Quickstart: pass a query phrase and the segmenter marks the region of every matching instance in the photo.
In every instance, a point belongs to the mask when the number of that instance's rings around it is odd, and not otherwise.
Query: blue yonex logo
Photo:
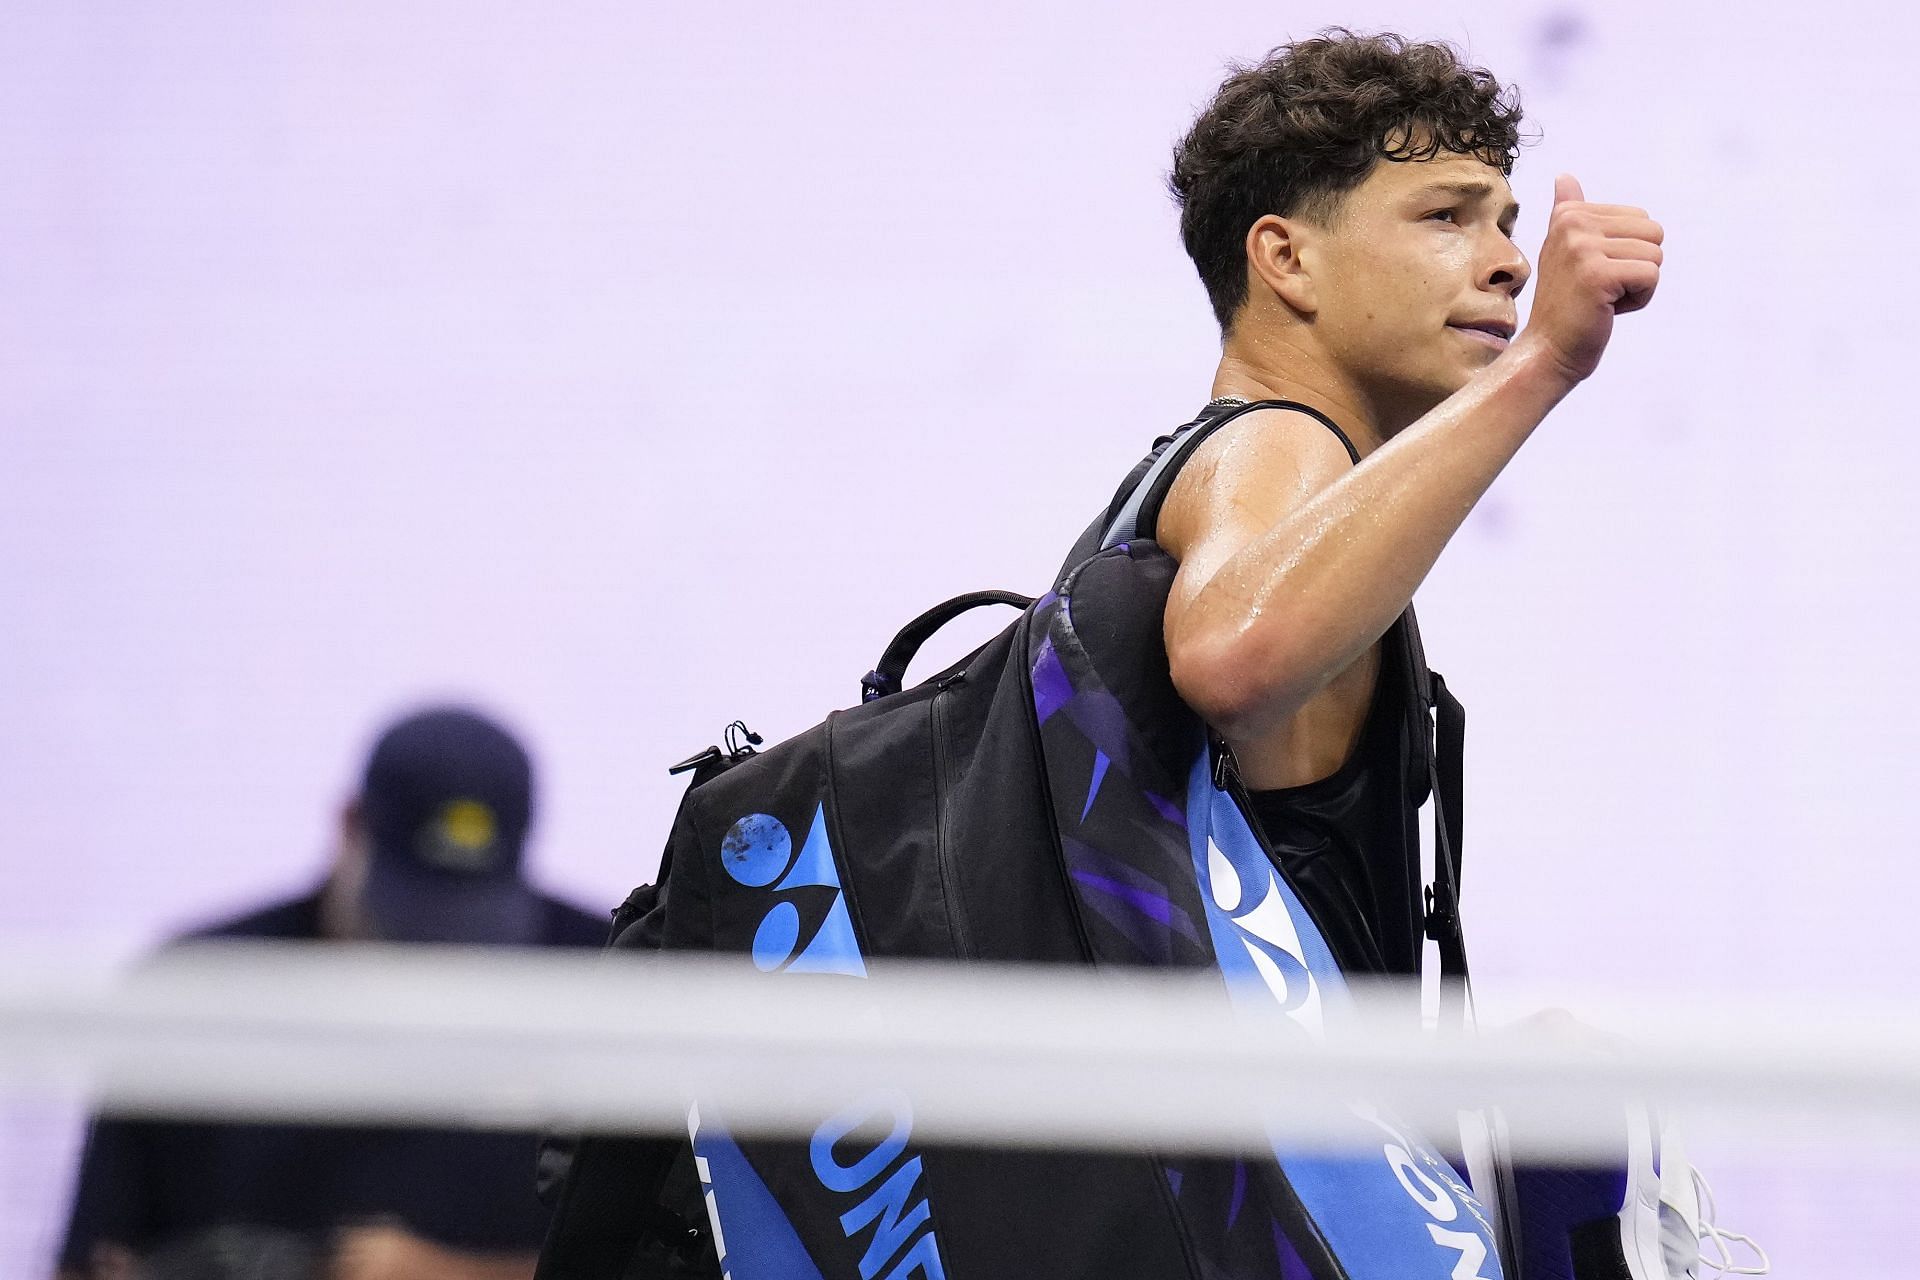
[[[1492,1227],[1471,1194],[1443,1164],[1405,1136],[1372,1106],[1360,1103],[1354,1110],[1388,1136],[1381,1150],[1399,1185],[1416,1205],[1434,1220],[1425,1225],[1433,1243],[1456,1254],[1450,1274],[1451,1280],[1488,1280],[1481,1272],[1491,1262],[1496,1278],[1500,1273],[1497,1259],[1492,1259],[1484,1237],[1492,1234]],[[1467,1226],[1469,1230],[1454,1230],[1454,1226]]]
[[[930,1280],[944,1280],[944,1268],[926,1197],[915,1198],[922,1170],[921,1158],[906,1154],[912,1113],[905,1099],[892,1095],[864,1102],[829,1119],[814,1133],[809,1150],[815,1176],[829,1191],[846,1194],[867,1193],[838,1219],[849,1241],[871,1227],[873,1234],[859,1263],[860,1280],[873,1280],[882,1267],[892,1263],[883,1280],[904,1280],[917,1274]],[[888,1132],[876,1141],[867,1134],[876,1121],[888,1125]]]
[[[721,862],[728,875],[743,887],[768,889],[778,897],[763,915],[753,938],[752,957],[762,971],[837,973],[864,977],[866,973],[830,847],[823,805],[817,808],[808,835],[796,856],[788,828],[776,818],[764,813],[749,814],[733,824],[721,842]],[[830,896],[805,891],[830,889]]]
[[[1357,1148],[1375,1155],[1329,1157],[1276,1144],[1275,1155],[1307,1211],[1342,1261],[1356,1274],[1447,1276],[1449,1280],[1500,1280],[1490,1227],[1474,1197],[1438,1156],[1375,1109],[1361,1103],[1354,1110],[1365,1124],[1356,1131]],[[1217,960],[1236,1003],[1273,1009],[1317,1037],[1348,1003],[1343,977],[1318,930],[1231,797],[1213,787],[1208,757],[1199,756],[1189,780],[1189,813],[1205,819],[1190,826],[1191,851]]]
[[[865,1100],[829,1118],[815,1132],[809,1144],[809,1162],[820,1187],[852,1205],[837,1214],[838,1227],[850,1242],[871,1231],[859,1263],[860,1280],[944,1280],[944,1269],[929,1201],[920,1191],[923,1161],[907,1149],[913,1116],[905,1098],[891,1094]],[[721,842],[721,864],[729,877],[744,888],[764,890],[771,899],[755,930],[750,952],[762,971],[830,973],[867,976],[829,839],[823,805],[819,805],[797,854],[789,828],[771,814],[751,813],[734,823]],[[726,1196],[723,1189],[709,1201],[717,1221]]]
[[[1262,859],[1256,864],[1243,855],[1237,860],[1209,836],[1207,856],[1209,904],[1223,914],[1232,937],[1244,948],[1248,962],[1286,1014],[1315,1032],[1322,1028],[1322,1003],[1319,989],[1306,960],[1302,940],[1273,869]]]

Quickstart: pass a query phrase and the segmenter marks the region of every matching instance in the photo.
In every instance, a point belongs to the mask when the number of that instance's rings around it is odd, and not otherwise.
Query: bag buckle
[[[1456,905],[1450,898],[1442,904],[1433,884],[1423,886],[1423,933],[1428,940],[1440,943],[1460,937],[1460,923]]]

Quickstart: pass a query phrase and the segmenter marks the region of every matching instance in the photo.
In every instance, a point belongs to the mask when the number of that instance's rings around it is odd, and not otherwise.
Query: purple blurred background
[[[534,859],[544,882],[599,908],[651,874],[678,792],[664,770],[740,715],[775,739],[846,703],[898,622],[959,589],[1035,588],[1146,443],[1204,400],[1217,340],[1161,184],[1169,147],[1234,58],[1335,22],[1453,40],[1521,89],[1543,139],[1516,169],[1524,245],[1537,248],[1556,170],[1576,172],[1593,199],[1646,204],[1669,228],[1669,264],[1657,304],[1622,323],[1600,376],[1553,416],[1468,524],[1419,597],[1431,653],[1470,706],[1467,909],[1483,1001],[1523,988],[1778,994],[1784,1011],[1843,991],[1909,996],[1916,704],[1913,467],[1902,380],[1916,346],[1913,170],[1902,149],[1919,17],[1895,7],[1480,3],[1446,19],[1429,5],[867,5],[837,1],[786,10],[729,4],[6,6],[0,24],[0,788],[12,854],[0,934],[120,953],[318,875],[336,809],[381,718],[430,696],[463,695],[502,712],[533,745],[545,785]],[[1729,1218],[1773,1246],[1779,1275],[1903,1276],[1901,1221],[1920,1181],[1905,1156],[1767,1151],[1702,1151]],[[0,1275],[40,1272],[65,1199],[76,1121],[63,1110],[0,1106]]]

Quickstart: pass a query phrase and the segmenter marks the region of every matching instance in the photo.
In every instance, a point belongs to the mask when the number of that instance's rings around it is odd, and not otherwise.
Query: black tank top
[[[1405,637],[1406,621],[1401,618],[1386,634],[1375,691],[1358,744],[1334,774],[1303,786],[1247,793],[1254,816],[1287,876],[1320,927],[1336,962],[1349,974],[1409,975],[1418,972],[1421,952],[1419,807],[1427,789],[1422,756],[1413,738],[1411,675]]]

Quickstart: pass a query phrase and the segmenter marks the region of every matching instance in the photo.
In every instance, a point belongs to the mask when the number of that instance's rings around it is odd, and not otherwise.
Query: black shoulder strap
[[[1423,935],[1437,944],[1441,967],[1441,994],[1443,1022],[1457,1012],[1462,1018],[1469,972],[1459,911],[1463,823],[1464,707],[1447,689],[1443,676],[1428,667],[1415,615],[1410,606],[1402,618],[1417,700],[1417,720],[1434,812],[1434,881],[1424,889]]]
[[[1469,1013],[1470,977],[1459,910],[1462,847],[1464,708],[1449,692],[1439,673],[1431,673],[1437,722],[1437,748],[1430,753],[1434,791],[1435,877],[1426,894],[1428,910],[1427,935],[1436,941],[1441,965],[1440,1010],[1443,1023],[1465,1024]]]
[[[1154,537],[1158,515],[1182,467],[1212,433],[1244,414],[1263,409],[1285,409],[1303,413],[1316,419],[1339,439],[1354,462],[1359,460],[1358,452],[1343,431],[1323,413],[1303,404],[1282,399],[1220,405],[1208,410],[1170,436],[1107,527],[1101,542],[1102,550],[1139,538]]]

